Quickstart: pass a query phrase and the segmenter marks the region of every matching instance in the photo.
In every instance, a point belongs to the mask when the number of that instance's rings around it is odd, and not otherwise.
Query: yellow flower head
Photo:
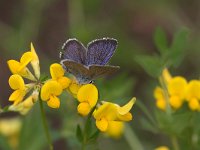
[[[127,104],[122,107],[113,103],[108,102],[104,102],[99,108],[94,111],[93,115],[96,120],[96,125],[99,130],[103,132],[106,132],[110,126],[108,125],[114,121],[128,121],[132,120],[132,116],[130,112],[128,111],[130,111],[132,107],[135,102],[135,98],[132,98]]]
[[[62,92],[62,88],[61,83],[60,85],[57,81],[51,80],[47,81],[42,87],[41,92],[41,98],[43,101],[47,101],[47,105],[52,108],[59,108],[60,106],[60,99],[56,96],[59,96]]]
[[[95,85],[91,84],[87,84],[82,86],[81,87],[78,91],[77,96],[77,98],[80,103],[81,104],[79,104],[77,109],[80,114],[84,116],[88,115],[92,108],[96,105],[98,98],[98,91]]]
[[[171,150],[166,146],[161,146],[156,148],[154,149],[156,150]]]
[[[64,76],[65,71],[61,65],[57,63],[55,63],[50,66],[50,71],[52,79],[57,81],[57,82],[61,84],[62,88],[64,89],[68,88],[71,82],[72,81],[68,78]]]
[[[189,108],[194,111],[196,110],[200,110],[200,102],[199,104],[200,96],[200,81],[198,80],[192,80],[188,83],[186,95],[186,100],[187,100],[189,104]]]
[[[9,79],[9,84],[12,89],[15,90],[10,96],[9,99],[9,101],[14,101],[14,105],[16,105],[22,101],[26,93],[26,89],[24,81],[20,75],[14,74],[16,75],[12,75]]]

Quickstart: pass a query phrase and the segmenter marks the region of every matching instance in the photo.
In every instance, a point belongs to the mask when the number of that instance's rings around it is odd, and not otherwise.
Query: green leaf
[[[180,64],[185,55],[185,51],[187,46],[187,42],[188,30],[187,31],[184,27],[184,29],[182,29],[176,33],[175,33],[172,44],[170,49],[169,58],[171,61],[173,66],[176,67]]]
[[[150,76],[158,78],[156,77],[160,76],[164,67],[164,66],[161,59],[157,56],[150,56],[145,55],[141,56],[136,56],[135,59],[144,69]]]
[[[157,27],[159,28],[156,28],[156,30],[154,34],[154,41],[157,48],[160,52],[162,54],[166,52],[167,49],[168,51],[168,46],[167,39],[166,35],[164,31],[161,27]]]
[[[96,130],[89,138],[88,142],[91,143],[97,142],[96,141],[99,135],[100,131],[98,130]]]
[[[82,130],[79,124],[77,126],[76,132],[76,136],[79,141],[80,142],[84,141],[82,140],[84,139]]]

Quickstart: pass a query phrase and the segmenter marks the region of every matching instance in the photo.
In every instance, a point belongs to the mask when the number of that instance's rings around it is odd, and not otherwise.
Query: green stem
[[[129,126],[131,125],[126,125],[125,127],[124,136],[131,149],[132,150],[144,150],[144,149],[141,143],[137,137],[135,133],[131,127]]]
[[[49,150],[53,150],[53,146],[51,140],[51,139],[48,128],[46,119],[46,115],[44,109],[42,100],[39,98],[40,107],[41,113],[42,121],[46,136],[49,146]]]
[[[180,150],[177,138],[176,136],[172,136],[171,138],[172,144],[174,150]]]

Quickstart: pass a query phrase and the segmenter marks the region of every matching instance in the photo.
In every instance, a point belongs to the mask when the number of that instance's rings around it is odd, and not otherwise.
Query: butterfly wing
[[[89,43],[88,42],[87,50],[88,48],[87,53],[86,63],[89,67],[89,65],[106,65],[114,53],[117,46],[117,40],[110,38],[105,38],[101,39],[98,39],[93,41]]]
[[[83,44],[76,39],[71,39],[67,40],[63,45],[62,48],[63,52],[62,50],[60,57],[62,59],[67,59],[81,64],[85,64],[86,62],[86,49]]]
[[[108,65],[106,66],[96,65],[93,65],[89,66],[89,76],[91,79],[95,79],[103,76],[108,76],[119,70],[121,68],[118,66],[112,66]]]
[[[64,60],[63,60],[60,62],[63,67],[64,68],[70,73],[74,75],[79,83],[82,84],[89,83],[91,81],[89,69],[85,66],[81,64],[74,61],[73,61],[66,59]]]

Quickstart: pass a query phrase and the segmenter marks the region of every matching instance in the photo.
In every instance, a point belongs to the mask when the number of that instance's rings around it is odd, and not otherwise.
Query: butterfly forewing
[[[89,43],[87,47],[87,51],[86,64],[89,65],[104,65],[108,63],[108,62],[111,58],[114,53],[117,46],[117,40],[110,38],[105,38],[101,39],[98,39],[93,41]]]
[[[76,39],[71,39],[67,40],[63,45],[62,48],[63,52],[61,52],[61,59],[66,59],[71,60],[78,63],[82,64],[86,64],[86,49],[81,42],[80,42]]]

